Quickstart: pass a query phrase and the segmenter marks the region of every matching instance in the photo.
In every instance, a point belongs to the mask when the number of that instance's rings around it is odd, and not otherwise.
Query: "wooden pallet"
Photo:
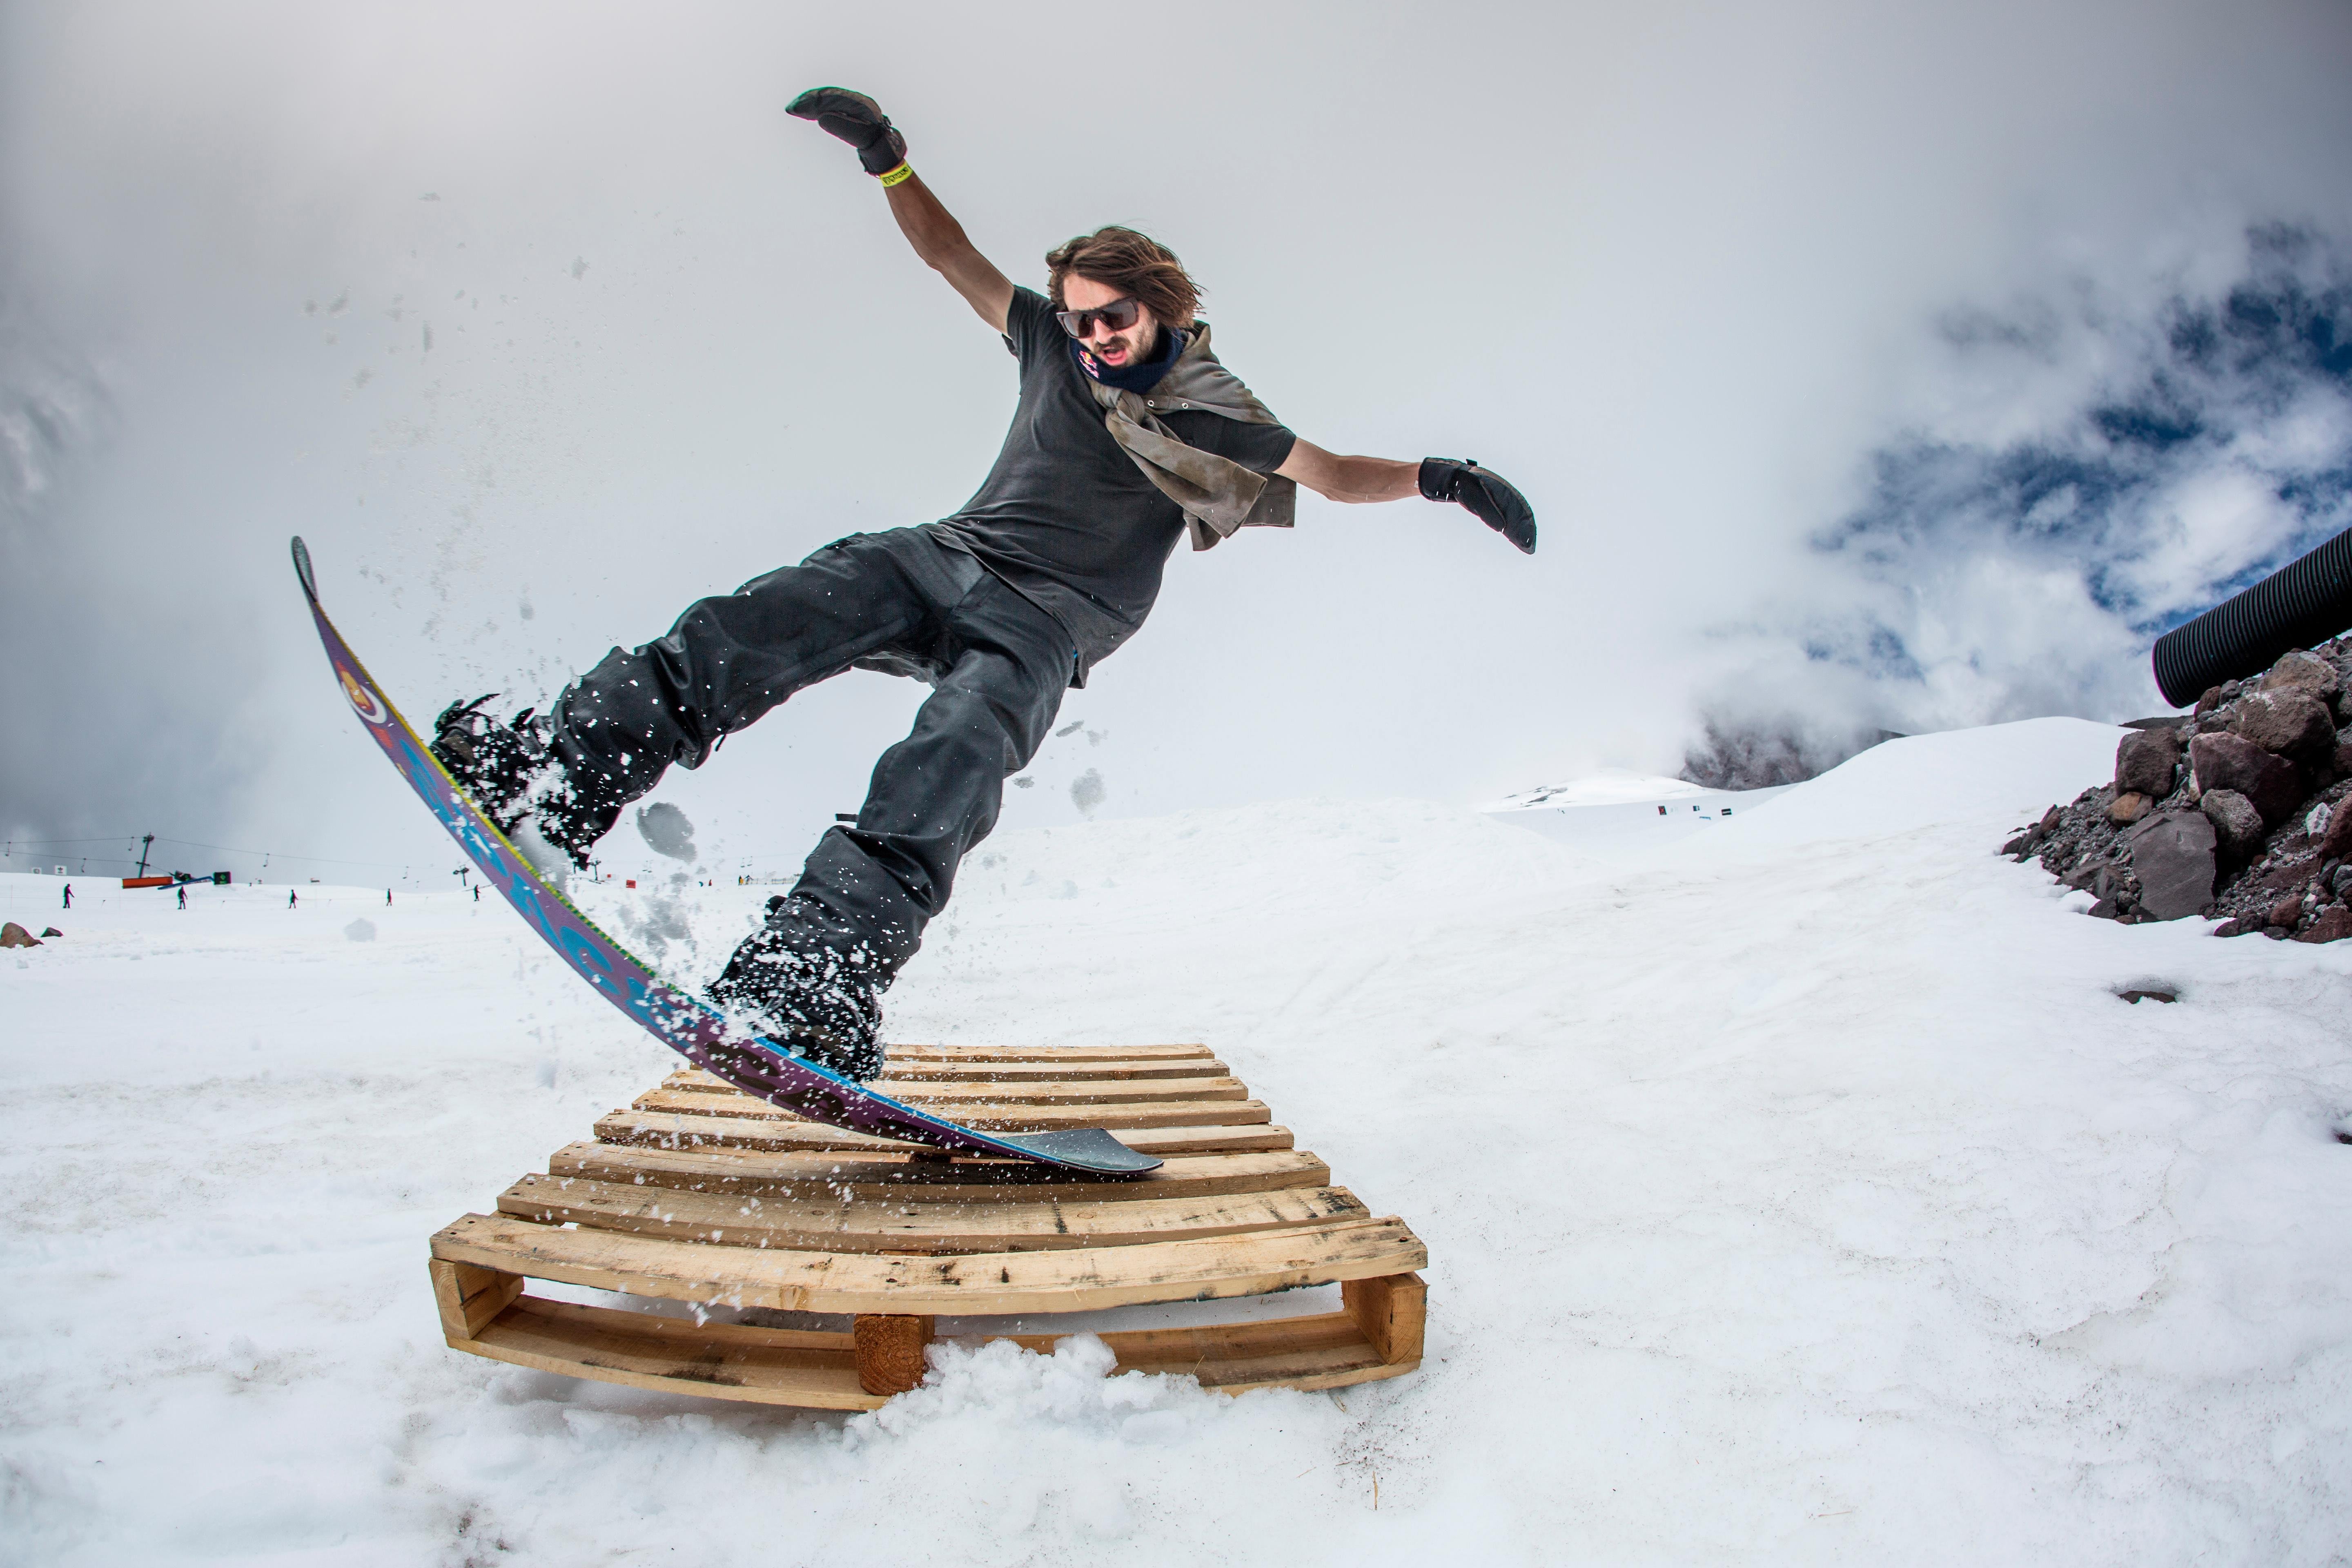
[[[1230,1298],[1339,1282],[1344,1311],[1213,1326],[1103,1331],[1119,1369],[1185,1373],[1229,1393],[1266,1386],[1326,1388],[1396,1376],[1418,1367],[1423,1349],[1425,1248],[1400,1218],[1373,1215],[1202,1046],[1049,1048],[892,1046],[882,1082],[892,1094],[992,1130],[1100,1126],[1166,1162],[1142,1177],[1088,1177],[1019,1162],[956,1157],[804,1121],[698,1071],[680,1070],[502,1193],[493,1214],[467,1215],[432,1237],[430,1270],[447,1342],[457,1350],[569,1375],[721,1398],[827,1409],[870,1409],[919,1383],[938,1316],[1056,1313]],[[693,1321],[524,1295],[531,1279],[711,1306],[851,1316],[849,1331]],[[1043,1351],[1060,1335],[993,1334]]]

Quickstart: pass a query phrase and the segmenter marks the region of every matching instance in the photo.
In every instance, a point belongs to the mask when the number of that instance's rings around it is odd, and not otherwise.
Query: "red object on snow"
[[[625,885],[626,889],[635,889],[637,884],[635,879],[625,880]]]
[[[142,889],[172,886],[174,879],[169,876],[152,876],[149,877],[126,877],[121,879],[121,886],[125,889]]]

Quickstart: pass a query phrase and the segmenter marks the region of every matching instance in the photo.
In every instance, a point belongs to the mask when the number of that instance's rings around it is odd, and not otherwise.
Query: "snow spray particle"
[[[635,815],[636,826],[646,844],[657,853],[669,858],[690,863],[697,859],[697,850],[693,841],[694,827],[681,809],[673,804],[665,802],[638,809]]]
[[[1073,803],[1083,815],[1090,818],[1107,796],[1107,788],[1097,770],[1090,768],[1073,782],[1070,792]]]

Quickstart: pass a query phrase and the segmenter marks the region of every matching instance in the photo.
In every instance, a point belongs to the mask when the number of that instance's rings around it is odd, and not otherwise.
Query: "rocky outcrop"
[[[2198,734],[2189,744],[2191,793],[2200,794],[2206,789],[2226,789],[2251,800],[2267,826],[2275,826],[2292,815],[2305,795],[2303,781],[2295,766],[2245,737],[2228,732]]]
[[[2216,935],[2262,934],[2318,943],[2352,936],[2352,646],[2340,638],[2315,649],[2289,652],[2258,680],[2230,683],[2204,693],[2190,714],[2171,721],[2144,721],[2119,744],[2115,779],[2049,811],[2011,837],[2002,851],[2020,861],[2032,858],[2069,886],[2092,894],[2091,914],[2131,923],[2201,915],[2219,921]]]

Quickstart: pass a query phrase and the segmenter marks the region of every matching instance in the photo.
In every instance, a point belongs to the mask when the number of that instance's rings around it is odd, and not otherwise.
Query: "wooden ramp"
[[[806,1121],[697,1070],[680,1070],[500,1194],[494,1213],[465,1215],[432,1238],[430,1270],[447,1342],[453,1348],[543,1371],[714,1397],[827,1409],[869,1409],[919,1383],[937,1316],[1062,1313],[1264,1294],[1339,1282],[1343,1312],[1196,1327],[1102,1331],[1119,1369],[1189,1373],[1212,1388],[1331,1387],[1401,1375],[1421,1363],[1426,1250],[1400,1218],[1374,1215],[1202,1046],[1113,1047],[890,1047],[882,1088],[977,1127],[1013,1131],[1100,1126],[1166,1163],[1140,1177],[1085,1176],[1018,1162],[958,1157]],[[530,1279],[698,1304],[851,1317],[849,1331],[692,1321],[525,1295]],[[1059,1335],[992,1335],[1046,1351]]]

